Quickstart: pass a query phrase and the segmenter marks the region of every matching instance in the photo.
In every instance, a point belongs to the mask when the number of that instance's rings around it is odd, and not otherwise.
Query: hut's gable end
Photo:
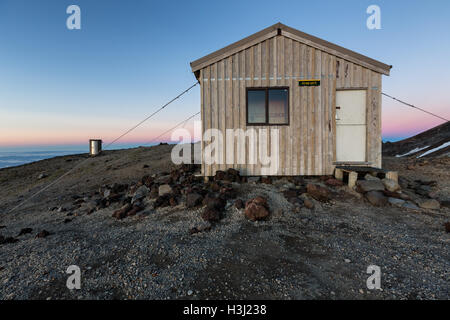
[[[245,50],[255,45],[273,37],[282,35],[291,39],[315,48],[335,56],[367,68],[371,70],[382,74],[389,75],[391,66],[332,43],[305,33],[293,28],[278,23],[252,35],[225,47],[199,59],[191,62],[191,67],[197,78],[199,74],[199,70],[209,65],[236,53],[240,51]]]
[[[259,159],[258,140],[262,138],[268,141],[268,151],[273,143],[269,132],[261,129],[279,129],[279,170],[278,175],[315,175],[332,174],[335,166],[336,156],[336,90],[355,88],[366,90],[367,137],[366,142],[367,164],[381,168],[381,74],[363,66],[283,35],[275,35],[206,66],[199,70],[199,79],[201,83],[203,131],[213,128],[225,133],[226,129],[244,129],[253,128],[258,132],[259,138],[253,146],[234,145],[232,150],[227,150],[225,144],[220,152],[220,158],[226,159],[226,155],[233,154],[232,164],[221,164],[203,165],[203,171],[206,176],[214,175],[216,170],[224,170],[230,167],[240,170],[243,175],[260,175],[264,166],[259,161],[255,164],[249,164],[251,149],[254,156]],[[246,99],[247,87],[289,87],[289,125],[263,126],[247,126]],[[300,87],[298,81],[306,79],[320,79],[320,86],[310,87]],[[246,164],[239,163],[238,158],[240,154],[245,154]]]

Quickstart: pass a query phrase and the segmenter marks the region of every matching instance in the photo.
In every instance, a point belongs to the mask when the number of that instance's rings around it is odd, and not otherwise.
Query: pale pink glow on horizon
[[[91,139],[102,139],[104,144],[107,145],[119,137],[125,130],[123,129],[119,131],[115,130],[86,130],[82,132],[74,130],[65,130],[63,134],[56,135],[52,130],[50,130],[36,132],[24,129],[20,130],[0,130],[0,147],[27,146],[64,145],[81,145],[86,144]],[[166,124],[165,128],[163,123],[151,129],[145,128],[141,128],[118,140],[115,144],[140,144],[144,145],[161,142],[172,142],[172,132],[168,132],[162,135],[161,134],[174,126],[174,124]],[[200,138],[195,136],[192,123],[183,127],[190,132],[195,141]]]
[[[16,119],[5,117],[4,125],[0,129],[0,147],[48,145],[85,145],[89,139],[99,138],[103,140],[105,145],[111,142],[135,124],[137,120],[129,119],[120,119],[112,118],[100,124],[78,117],[70,118],[60,115],[47,116],[46,121],[37,116],[25,118],[26,123],[20,126],[15,124]],[[443,121],[430,115],[384,98],[382,114],[382,132],[383,138],[392,139],[409,137],[441,124]],[[171,140],[171,132],[166,133],[154,141],[153,140],[164,132],[176,125],[179,121],[165,119],[161,121],[150,121],[116,142],[116,144],[140,144],[144,145],[161,142],[177,142]],[[428,106],[428,110],[435,112],[445,117],[449,117],[447,109],[444,102],[440,101],[440,103]],[[193,134],[193,119],[183,126]],[[201,136],[195,136],[193,140],[198,141]],[[200,117],[196,117],[197,122]],[[45,123],[48,121],[53,124]]]
[[[444,123],[445,121],[418,110],[390,101],[383,101],[382,122],[382,136],[391,138],[393,137],[402,138],[410,137]],[[446,107],[443,105],[430,107],[427,109],[444,117],[449,117],[446,113]]]
[[[5,135],[0,129],[0,146],[10,147],[16,146],[51,145],[81,145],[86,144],[89,139],[102,139],[104,144],[108,144],[118,137],[117,132],[109,132],[105,131],[96,133],[88,134],[84,132],[65,132],[64,135],[57,135],[49,130],[48,132],[9,132]],[[383,114],[382,133],[383,137],[408,137],[427,130],[443,123],[443,121],[434,118],[428,119],[426,115],[421,120],[416,117],[408,117],[401,115],[389,115]],[[162,142],[172,142],[171,136],[172,132],[161,135],[165,130],[161,129],[155,129],[138,134],[131,134],[122,138],[115,143],[118,144],[148,144]],[[195,140],[199,140],[200,137],[194,136],[192,128],[185,128],[191,133]],[[153,141],[158,135],[160,137]]]

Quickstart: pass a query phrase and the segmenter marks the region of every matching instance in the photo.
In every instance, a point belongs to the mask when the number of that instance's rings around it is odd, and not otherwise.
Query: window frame
[[[290,126],[290,87],[286,86],[271,86],[269,87],[246,87],[246,125],[249,126]],[[275,124],[269,123],[269,89],[280,90],[287,90],[287,123],[281,123]],[[265,91],[265,108],[266,122],[260,123],[249,123],[249,117],[248,98],[248,94],[249,90],[257,91]]]

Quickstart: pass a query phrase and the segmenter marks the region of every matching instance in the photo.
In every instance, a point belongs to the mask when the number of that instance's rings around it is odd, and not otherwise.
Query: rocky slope
[[[220,171],[208,182],[197,176],[198,168],[193,165],[173,166],[170,161],[171,146],[164,146],[105,152],[100,156],[89,159],[61,181],[35,197],[13,212],[9,209],[84,160],[84,155],[67,156],[0,171],[0,297],[4,299],[225,299],[229,298],[244,299],[371,299],[376,298],[449,299],[448,282],[450,226],[448,159],[424,159],[412,164],[408,159],[385,158],[385,166],[400,173],[399,184],[369,174],[361,176],[354,191],[332,177],[241,177],[236,170]],[[66,286],[66,268],[71,265],[78,265],[83,273],[81,290],[69,290]],[[382,273],[382,290],[370,290],[366,288],[367,267],[373,264],[380,266]]]
[[[433,157],[446,157],[450,156],[450,121],[414,136],[400,141],[383,143],[383,155],[389,156],[423,158],[424,157],[428,158]]]

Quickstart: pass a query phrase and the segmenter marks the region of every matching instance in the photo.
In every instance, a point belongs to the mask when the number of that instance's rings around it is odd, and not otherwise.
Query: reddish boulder
[[[330,178],[326,180],[325,183],[326,184],[330,186],[335,186],[335,187],[339,186],[343,186],[343,181],[333,178]]]
[[[186,205],[189,209],[190,208],[197,206],[201,204],[203,199],[201,195],[197,193],[193,192],[194,193],[189,193],[186,197]]]
[[[372,205],[377,206],[384,206],[388,203],[388,199],[382,192],[378,191],[370,191],[365,194],[365,195],[367,199]]]
[[[121,219],[125,218],[127,214],[132,208],[131,204],[129,202],[122,207],[114,212],[112,216],[113,217],[117,219]]]
[[[449,233],[450,233],[450,222],[447,222],[444,224],[446,232]]]
[[[246,202],[245,210],[245,214],[247,218],[253,221],[262,220],[268,217],[269,213],[267,201],[266,199],[260,196],[257,197]]]
[[[210,208],[206,207],[202,214],[202,218],[206,221],[211,222],[216,222],[220,220],[221,216],[221,215],[220,211],[214,208]]]
[[[126,216],[133,216],[135,215],[142,210],[143,210],[143,207],[138,205],[134,205],[131,210],[127,212]]]
[[[259,196],[255,197],[255,198],[248,201],[247,202],[247,203],[252,202],[253,202],[259,205],[266,206],[264,207],[268,208],[268,204],[266,199],[261,196]]]
[[[152,183],[153,185],[153,180],[154,180],[151,176],[147,175],[146,174],[143,178],[142,176],[141,183],[144,185],[148,187],[151,187]]]
[[[242,209],[244,208],[244,204],[243,200],[239,199],[237,199],[234,204],[237,209]]]
[[[304,202],[304,206],[309,209],[313,209],[314,208],[314,204],[311,200],[307,199],[305,199]]]
[[[393,198],[401,199],[405,200],[403,194],[397,192],[393,192],[388,190],[384,190],[383,192],[385,196]]]
[[[36,235],[36,238],[44,238],[48,236],[49,234],[50,236],[50,232],[49,232],[45,230],[44,230],[40,232]]]
[[[307,193],[315,199],[319,201],[320,201],[324,202],[329,200],[329,190],[326,188],[319,185],[309,183],[307,186]]]

